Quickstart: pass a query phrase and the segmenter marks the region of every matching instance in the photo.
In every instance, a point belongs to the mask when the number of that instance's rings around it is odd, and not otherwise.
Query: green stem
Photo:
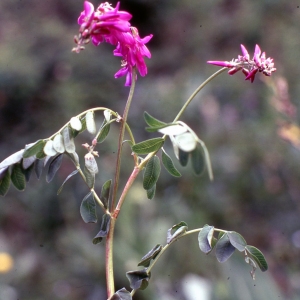
[[[216,77],[223,72],[229,68],[222,68],[216,72],[204,81],[193,93],[188,99],[179,112],[175,118],[173,122],[174,122],[178,121],[181,116],[187,107],[194,98],[202,89],[205,85],[206,85],[212,80]]]
[[[111,202],[111,212],[112,210],[113,212],[116,199],[119,181],[120,171],[121,162],[122,146],[124,137],[125,129],[125,125],[127,121],[128,114],[132,100],[135,87],[135,82],[136,70],[134,67],[132,77],[133,78],[129,94],[124,111],[122,120],[121,121],[120,133],[119,134],[118,149],[115,174],[113,190]]]

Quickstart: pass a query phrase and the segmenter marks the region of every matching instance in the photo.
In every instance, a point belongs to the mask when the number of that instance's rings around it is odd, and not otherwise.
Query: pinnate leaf
[[[234,253],[235,249],[235,247],[231,244],[227,233],[225,233],[218,241],[215,248],[216,248],[216,254],[217,260],[221,263],[222,263],[229,259],[232,254]]]
[[[160,162],[159,158],[156,156],[152,156],[154,157],[151,157],[146,166],[143,178],[143,186],[145,190],[148,190],[152,188],[156,183],[159,177],[161,169]]]
[[[85,196],[81,204],[80,209],[80,213],[82,218],[85,223],[97,223],[96,204],[94,200],[94,196],[92,192],[91,192]]]
[[[137,154],[147,154],[158,150],[162,147],[164,143],[164,139],[162,138],[154,138],[136,144],[132,146],[132,150]]]
[[[181,177],[181,173],[176,169],[172,160],[168,154],[167,154],[163,148],[162,149],[162,161],[163,165],[165,168],[172,176],[177,177]]]

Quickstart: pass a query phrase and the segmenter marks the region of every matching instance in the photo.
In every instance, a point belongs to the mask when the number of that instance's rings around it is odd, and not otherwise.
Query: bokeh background
[[[269,270],[263,273],[258,270],[253,282],[242,253],[235,253],[227,263],[219,264],[213,254],[206,256],[198,248],[197,235],[187,237],[175,243],[153,270],[150,286],[145,291],[136,293],[136,299],[231,300],[300,299],[300,160],[298,128],[289,124],[298,120],[300,59],[300,0],[214,0],[210,1],[180,0],[165,1],[123,0],[120,8],[133,14],[132,24],[138,28],[142,37],[151,33],[155,35],[148,46],[152,53],[152,59],[147,61],[149,74],[144,78],[139,77],[129,120],[137,141],[157,136],[146,132],[142,115],[145,111],[166,122],[171,121],[187,98],[199,84],[215,71],[217,67],[205,64],[207,60],[230,60],[239,54],[241,42],[252,53],[257,42],[268,56],[275,58],[277,72],[270,79],[259,73],[253,85],[239,73],[232,77],[224,73],[208,85],[197,97],[181,118],[205,141],[210,152],[215,180],[210,182],[206,173],[201,177],[194,176],[190,166],[183,168],[176,164],[183,175],[180,179],[173,178],[163,169],[154,200],[148,200],[139,180],[134,184],[117,222],[115,249],[116,288],[129,287],[125,272],[136,269],[140,258],[158,243],[165,244],[167,229],[184,219],[192,230],[207,224],[241,233],[250,245],[256,246],[263,251],[269,264]],[[79,54],[72,53],[73,37],[78,31],[77,18],[83,7],[83,1],[73,0],[0,0],[0,160],[23,148],[25,144],[50,136],[66,123],[71,117],[91,107],[105,106],[122,113],[129,89],[124,86],[124,78],[116,80],[112,76],[119,68],[120,61],[112,55],[111,45],[91,46]],[[0,200],[0,300],[50,300],[93,300],[106,299],[104,264],[104,244],[92,245],[92,239],[99,230],[100,224],[84,224],[79,213],[80,203],[88,191],[79,177],[73,177],[58,197],[55,193],[74,166],[66,159],[52,183],[46,184],[44,176],[39,182],[33,175],[24,193],[11,187],[7,195]],[[113,125],[108,140],[99,146],[99,173],[97,177],[97,190],[107,180],[113,177],[114,161],[116,156],[118,127]],[[130,149],[125,149],[121,186],[125,183],[133,166],[130,156]],[[83,134],[77,138],[78,152],[82,157],[84,153],[79,144],[92,141],[91,135]],[[169,142],[165,148],[173,156]],[[102,116],[96,117],[100,125]]]

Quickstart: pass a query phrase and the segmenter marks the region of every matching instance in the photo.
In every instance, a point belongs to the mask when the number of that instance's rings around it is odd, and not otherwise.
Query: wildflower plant
[[[65,179],[57,193],[61,193],[64,185],[72,176],[79,174],[86,185],[87,193],[80,206],[80,213],[84,223],[98,223],[98,206],[102,212],[99,233],[92,239],[93,244],[98,244],[105,240],[107,298],[113,300],[131,300],[138,289],[146,289],[150,281],[151,271],[164,253],[174,242],[191,234],[198,234],[199,249],[206,254],[213,252],[220,263],[226,262],[236,250],[244,254],[245,260],[252,268],[250,272],[253,279],[255,278],[255,271],[258,267],[263,271],[268,270],[268,265],[261,251],[255,247],[247,244],[246,240],[239,233],[218,228],[205,224],[200,228],[189,230],[186,222],[182,221],[172,225],[166,234],[166,243],[155,245],[139,262],[137,270],[128,271],[126,275],[129,281],[130,290],[126,288],[115,287],[113,261],[114,234],[118,218],[129,190],[138,177],[143,172],[142,184],[148,199],[154,199],[162,165],[173,177],[180,177],[181,173],[175,166],[170,156],[163,147],[167,137],[171,141],[176,158],[183,167],[190,161],[195,175],[202,175],[206,170],[209,177],[213,181],[213,172],[208,149],[205,144],[187,124],[180,120],[185,110],[198,93],[213,79],[228,69],[230,76],[241,70],[245,75],[247,80],[253,82],[256,74],[260,72],[267,76],[271,75],[276,69],[272,58],[266,58],[266,54],[256,45],[252,60],[245,47],[241,44],[242,54],[231,61],[209,61],[207,63],[223,67],[202,83],[187,100],[172,122],[169,123],[159,120],[144,111],[144,116],[147,132],[157,132],[158,137],[142,141],[136,142],[127,117],[133,98],[138,72],[142,77],[148,73],[145,58],[151,58],[151,54],[146,45],[152,38],[151,34],[143,38],[139,36],[138,29],[130,25],[131,14],[120,9],[120,3],[113,7],[105,1],[96,10],[90,2],[84,1],[84,9],[78,18],[79,34],[74,38],[76,45],[72,50],[78,54],[91,41],[96,47],[105,42],[115,46],[113,55],[121,58],[121,69],[115,73],[115,78],[126,76],[125,85],[130,87],[128,98],[122,114],[102,106],[86,110],[73,118],[51,136],[29,144],[0,163],[0,195],[5,196],[11,183],[19,190],[24,190],[33,170],[39,179],[44,168],[48,166],[46,180],[50,183],[61,166],[63,156],[69,157],[74,165],[74,171]],[[118,149],[114,178],[108,179],[103,185],[101,191],[96,191],[95,182],[101,161],[98,157],[97,147],[104,142],[110,131],[111,126],[119,126]],[[133,169],[123,189],[119,190],[119,183],[123,143],[129,144],[132,150]],[[82,164],[76,151],[76,137],[84,131],[89,132],[92,138],[82,146],[87,150]],[[104,114],[101,127],[97,128],[95,118],[98,113]]]

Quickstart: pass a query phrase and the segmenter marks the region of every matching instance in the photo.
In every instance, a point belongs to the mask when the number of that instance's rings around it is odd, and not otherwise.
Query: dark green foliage
[[[197,147],[189,154],[191,154],[191,158],[192,168],[195,174],[197,175],[201,175],[205,170],[206,165],[205,162],[205,157],[202,149],[198,144]]]
[[[159,244],[158,244],[148,252],[141,260],[138,264],[138,266],[150,267],[149,266],[152,260],[154,260],[161,251],[163,247]]]
[[[98,143],[102,143],[105,140],[109,133],[110,129],[110,123],[107,122],[105,118],[101,126],[100,131],[97,137],[97,141]]]
[[[150,200],[154,198],[156,191],[156,184],[154,184],[151,188],[147,190],[147,198]]]
[[[105,214],[102,216],[102,220],[100,230],[96,236],[95,236],[93,240],[93,244],[97,244],[101,242],[104,237],[106,237],[109,231],[110,226],[111,216],[109,214]]]
[[[49,166],[48,172],[46,176],[46,180],[48,183],[52,181],[56,173],[59,169],[61,165],[63,157],[63,154],[59,154],[58,156],[54,157]]]
[[[136,144],[132,146],[132,151],[136,153],[137,154],[147,154],[158,150],[162,147],[164,143],[164,139],[162,138],[155,138],[147,140]]]
[[[216,254],[217,260],[221,263],[222,263],[229,259],[230,256],[234,253],[235,249],[235,247],[231,244],[227,233],[225,233],[218,241],[215,248],[216,250]]]
[[[144,270],[131,271],[127,272],[126,275],[130,283],[130,287],[135,290],[139,289],[143,290],[147,288],[151,276],[152,275],[147,273],[146,269],[142,269]]]
[[[109,203],[110,189],[112,181],[113,180],[109,180],[105,182],[102,187],[101,191],[100,198],[105,208],[109,207]]]
[[[189,157],[189,153],[185,152],[180,149],[179,149],[178,153],[179,161],[182,166],[186,166],[188,162]]]
[[[183,221],[181,221],[181,222],[175,225],[173,225],[169,230],[168,228],[167,237],[167,243],[169,244],[175,240],[180,236],[185,233],[188,229],[188,224]]]
[[[14,185],[18,190],[22,191],[25,189],[26,185],[26,181],[24,172],[20,163],[18,163],[13,165],[11,173],[11,180]]]
[[[250,256],[253,258],[263,272],[268,270],[268,265],[266,260],[262,252],[257,248],[253,246],[247,245],[245,248]]]
[[[10,185],[10,178],[9,167],[5,167],[7,168],[0,169],[0,195],[4,197],[9,189]]]
[[[152,116],[148,113],[145,110],[144,114],[144,118],[146,123],[151,127],[159,127],[164,126],[167,124],[164,122],[160,121]]]
[[[164,149],[162,149],[162,161],[163,165],[165,168],[172,176],[177,177],[181,177],[181,175],[179,171],[175,167],[173,162],[169,155],[166,153]]]
[[[148,162],[146,166],[143,178],[143,188],[146,190],[148,190],[152,188],[156,183],[159,177],[161,169],[160,162],[159,158],[157,156],[153,156]]]
[[[132,297],[129,291],[128,291],[124,288],[123,288],[119,290],[109,299],[112,300],[132,300]]]

